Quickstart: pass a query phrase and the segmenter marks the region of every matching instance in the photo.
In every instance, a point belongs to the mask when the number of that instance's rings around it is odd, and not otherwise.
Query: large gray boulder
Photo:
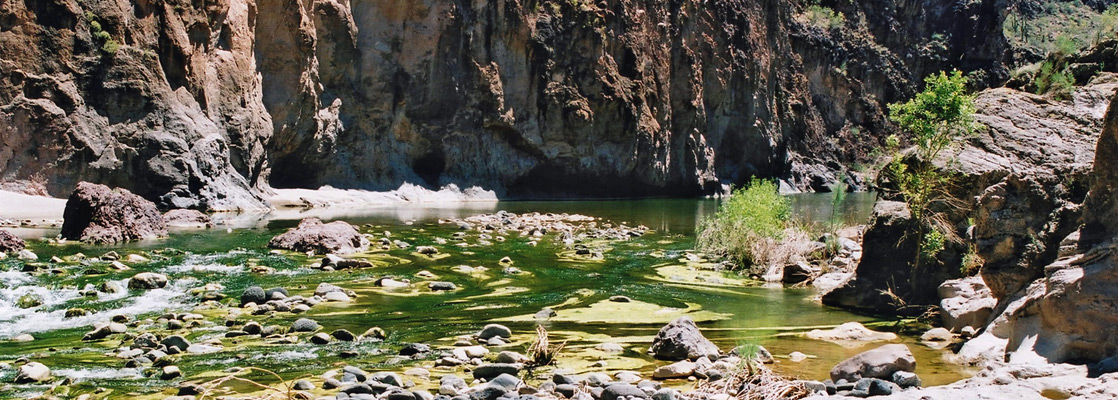
[[[677,319],[662,327],[654,339],[649,351],[655,358],[675,361],[692,359],[707,356],[712,359],[719,357],[720,351],[716,345],[704,337],[693,320],[685,316]]]
[[[889,344],[858,354],[839,363],[830,372],[831,379],[836,382],[843,378],[850,383],[863,378],[891,379],[894,373],[898,371],[914,372],[916,367],[916,360],[907,346],[903,344]]]
[[[167,236],[167,229],[162,216],[154,203],[121,188],[111,189],[107,186],[85,182],[80,182],[70,196],[66,204],[63,215],[64,221],[60,232],[63,238],[94,243],[114,243]]]
[[[854,273],[848,280],[824,295],[821,300],[827,305],[863,309],[886,312],[895,312],[894,299],[884,294],[884,290],[888,289],[898,296],[907,300],[936,298],[934,289],[942,279],[928,288],[923,285],[912,285],[911,262],[917,254],[918,244],[913,233],[917,226],[906,203],[902,202],[881,200],[874,205],[873,217],[863,237],[863,256]]]
[[[312,251],[319,254],[325,254],[329,253],[342,254],[355,253],[365,251],[370,243],[351,225],[343,221],[324,223],[319,218],[306,218],[301,221],[297,227],[273,238],[267,245],[271,248],[283,249],[303,252]]]

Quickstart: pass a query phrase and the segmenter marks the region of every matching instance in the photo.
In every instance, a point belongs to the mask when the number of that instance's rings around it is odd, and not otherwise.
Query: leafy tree
[[[890,119],[899,125],[902,131],[910,135],[914,146],[910,159],[899,149],[900,139],[892,135],[886,143],[893,151],[892,159],[885,167],[883,173],[892,182],[909,207],[919,227],[915,233],[920,245],[913,264],[913,274],[918,271],[923,259],[933,259],[944,247],[949,238],[955,237],[944,217],[933,210],[933,205],[947,199],[946,190],[950,182],[951,176],[935,166],[934,162],[948,150],[974,131],[974,97],[967,92],[967,79],[960,71],[956,70],[951,73],[941,72],[927,77],[925,89],[909,101],[889,105]]]

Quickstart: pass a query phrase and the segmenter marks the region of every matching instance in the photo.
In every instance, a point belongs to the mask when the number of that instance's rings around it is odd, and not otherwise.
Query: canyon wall
[[[826,190],[839,171],[863,161],[891,129],[884,105],[911,96],[928,73],[951,68],[966,70],[979,86],[996,85],[1007,78],[999,1],[958,2],[935,0],[822,2],[843,15],[820,19],[818,10],[798,1],[584,1],[212,0],[28,0],[4,2],[0,19],[0,188],[65,196],[81,179],[124,187],[167,208],[230,209],[259,207],[271,188],[330,186],[379,190],[395,189],[406,181],[434,188],[449,184],[490,188],[505,198],[685,196],[714,192],[755,175],[782,179],[791,189]]]

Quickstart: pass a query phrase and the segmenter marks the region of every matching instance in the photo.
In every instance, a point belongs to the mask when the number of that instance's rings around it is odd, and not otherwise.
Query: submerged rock
[[[839,342],[866,342],[895,340],[898,338],[896,334],[888,332],[878,332],[869,329],[857,322],[848,322],[829,330],[816,329],[808,332],[806,336],[812,339]]]
[[[306,218],[301,221],[297,227],[273,238],[268,244],[269,248],[274,248],[305,252],[311,251],[321,254],[333,253],[338,254],[355,253],[365,251],[369,245],[369,241],[351,225],[343,221],[324,223],[319,218]]]
[[[115,243],[143,239],[148,239],[166,236],[167,232],[165,223],[155,204],[123,188],[111,189],[106,186],[80,181],[68,200],[64,212],[64,221],[60,232],[63,238],[94,243]]]
[[[718,358],[720,351],[717,346],[704,337],[693,320],[688,317],[680,317],[660,329],[649,350],[655,358],[667,360],[693,360],[701,357]]]

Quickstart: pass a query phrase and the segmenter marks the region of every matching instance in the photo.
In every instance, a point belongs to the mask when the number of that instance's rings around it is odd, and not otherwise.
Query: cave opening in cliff
[[[439,180],[446,167],[445,156],[441,150],[430,152],[415,160],[412,166],[414,172],[430,187],[437,188],[439,184]]]

